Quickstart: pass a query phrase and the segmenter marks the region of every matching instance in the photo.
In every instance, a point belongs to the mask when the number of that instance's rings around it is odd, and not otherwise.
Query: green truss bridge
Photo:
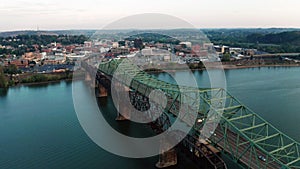
[[[280,131],[272,125],[239,101],[225,90],[221,88],[217,88],[211,89],[182,86],[185,92],[181,92],[177,84],[171,84],[160,80],[138,68],[134,68],[133,64],[123,64],[121,59],[100,63],[97,73],[97,79],[101,84],[101,79],[105,77],[111,80],[116,70],[123,73],[123,78],[119,81],[136,93],[145,97],[148,97],[152,90],[159,90],[164,92],[167,97],[167,103],[164,112],[169,117],[173,117],[181,118],[184,123],[191,124],[187,111],[194,111],[196,110],[186,109],[186,114],[181,117],[179,117],[179,107],[178,103],[182,101],[181,99],[185,96],[185,105],[194,105],[196,99],[199,103],[199,107],[196,119],[193,123],[192,130],[188,137],[198,138],[201,134],[202,129],[205,123],[210,121],[209,112],[214,112],[214,114],[219,115],[221,119],[213,134],[207,141],[209,145],[221,152],[225,155],[229,157],[235,162],[245,168],[262,169],[300,169],[300,144],[285,134]],[[190,151],[195,154],[197,153],[196,149],[199,141],[196,139],[188,139],[193,145],[189,147],[195,147]],[[184,93],[194,93],[199,99],[192,98]],[[214,168],[218,168],[216,164]]]

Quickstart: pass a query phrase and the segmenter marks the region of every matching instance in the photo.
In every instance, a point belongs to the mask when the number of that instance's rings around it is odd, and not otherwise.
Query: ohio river
[[[91,168],[116,169],[153,169],[159,157],[154,157],[143,159],[131,159],[117,156],[110,153],[97,146],[86,134],[81,127],[79,123],[74,109],[72,97],[72,85],[69,81],[45,85],[26,86],[11,88],[6,93],[0,92],[0,169],[22,168],[35,169],[45,168],[54,169],[60,168],[83,169]],[[257,68],[233,70],[226,70],[225,73],[227,81],[228,91],[243,103],[284,132],[296,140],[300,142],[300,75],[300,68],[295,67],[291,68],[278,67],[276,68]],[[107,120],[115,129],[132,136],[145,137],[152,135],[151,131],[147,128],[140,127],[136,124],[129,122],[118,123],[113,120],[116,116],[112,101],[108,98],[99,100],[101,106]],[[195,76],[200,87],[210,87],[207,71],[196,71],[190,74],[186,72],[180,72],[174,73],[175,77],[188,79],[193,76]],[[183,157],[179,157],[179,165],[173,168],[179,169],[180,168],[190,169],[194,168],[191,162]],[[169,75],[161,73],[157,77],[166,81],[173,82],[173,80]],[[82,89],[81,92],[90,92],[83,82],[77,81],[76,85]]]

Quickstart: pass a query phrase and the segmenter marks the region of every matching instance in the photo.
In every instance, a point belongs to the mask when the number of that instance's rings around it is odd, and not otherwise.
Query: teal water
[[[32,86],[26,86],[11,88],[5,93],[1,92],[0,97],[0,169],[7,169],[23,168],[36,169],[45,168],[54,169],[58,168],[85,169],[90,168],[117,169],[121,168],[128,169],[154,169],[154,166],[157,161],[157,157],[142,159],[129,159],[111,154],[102,149],[90,140],[81,127],[77,119],[72,100],[72,84],[68,82],[55,83],[55,84]],[[285,133],[300,142],[300,103],[300,68],[253,68],[251,69],[230,70],[226,71],[226,75],[228,86],[228,90],[241,101]],[[117,128],[122,128],[127,127],[125,132],[129,134],[135,133],[152,132],[147,129],[137,129],[131,126],[130,121],[120,124],[113,122],[116,116],[110,99],[104,100],[99,100],[103,110],[110,113],[106,114],[106,119]],[[177,72],[174,76],[183,77],[187,80],[191,76],[195,76],[198,82],[201,87],[209,87],[209,80],[206,72],[196,71],[191,74],[184,72]],[[194,168],[190,161],[180,157],[180,164],[176,168]],[[161,74],[157,77],[167,81],[173,81],[167,74]],[[88,91],[84,83],[77,81],[79,86]]]
[[[88,137],[79,124],[73,105],[72,94],[72,84],[68,82],[54,83],[56,84],[17,87],[9,89],[6,93],[0,95],[0,169],[142,169],[155,169],[155,165],[159,157],[154,157],[142,159],[131,159],[117,156],[105,151],[99,147]],[[116,116],[114,107],[112,105],[112,101],[109,97],[107,100],[100,100],[100,104],[106,113],[105,117],[114,128],[123,129],[122,133],[135,136],[147,136],[151,134],[149,129],[136,127],[136,124],[131,124],[128,122],[117,123],[115,120]],[[186,162],[183,158],[174,169],[195,168],[191,162]],[[84,82],[75,82],[77,87],[82,88],[81,93],[83,99],[90,90],[86,86]]]

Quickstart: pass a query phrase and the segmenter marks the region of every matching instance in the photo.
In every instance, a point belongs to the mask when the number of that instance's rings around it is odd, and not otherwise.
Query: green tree
[[[4,69],[4,73],[6,73],[10,75],[10,80],[12,80],[13,74],[21,73],[20,72],[20,71],[16,65],[12,64],[11,64]]]
[[[19,71],[16,65],[12,64],[10,64],[6,69],[5,67],[4,73],[10,74],[10,75],[19,73]]]
[[[3,68],[1,66],[0,68],[0,88],[7,88],[8,86],[8,82],[4,74]]]
[[[223,59],[221,60],[226,61],[230,61],[230,59],[231,55],[228,53],[227,53],[223,55]]]

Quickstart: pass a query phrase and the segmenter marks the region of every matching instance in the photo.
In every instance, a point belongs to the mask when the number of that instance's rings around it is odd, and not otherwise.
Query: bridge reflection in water
[[[181,98],[186,93],[182,93],[177,85],[161,81],[143,71],[134,69],[129,63],[127,66],[122,66],[122,70],[124,75],[118,82],[128,88],[131,104],[137,109],[144,112],[150,108],[149,94],[154,90],[162,90],[167,98],[167,102],[164,110],[160,117],[149,124],[156,133],[161,133],[167,130],[175,118],[180,118],[182,122],[188,125],[193,124],[191,132],[183,139],[177,147],[182,149],[182,152],[189,153],[190,157],[202,162],[206,162],[206,168],[227,168],[225,163],[220,157],[220,153],[229,157],[244,168],[262,169],[266,168],[275,169],[300,168],[300,150],[299,143],[287,136],[239,101],[222,88],[207,89],[188,87],[183,87],[185,92],[195,93],[200,106],[197,112],[196,120],[191,123],[190,111],[195,111],[195,110],[187,108],[184,116],[179,116]],[[111,81],[115,72],[123,60],[112,60],[108,62],[102,62],[97,69],[82,61],[82,66],[91,74],[96,76],[96,87],[98,88],[100,97],[106,96],[111,90]],[[213,114],[221,119],[215,131],[211,133],[211,137],[208,140],[201,137],[203,125],[215,120],[208,114],[213,111]],[[174,149],[160,155],[158,167],[162,167],[176,164],[176,157]],[[181,133],[177,131],[169,134],[172,139],[180,138]],[[188,107],[193,105],[195,99],[190,98],[190,102],[183,103]],[[155,116],[150,114],[143,117],[154,120]],[[162,104],[153,102],[152,104]],[[134,78],[129,76],[134,75]]]

